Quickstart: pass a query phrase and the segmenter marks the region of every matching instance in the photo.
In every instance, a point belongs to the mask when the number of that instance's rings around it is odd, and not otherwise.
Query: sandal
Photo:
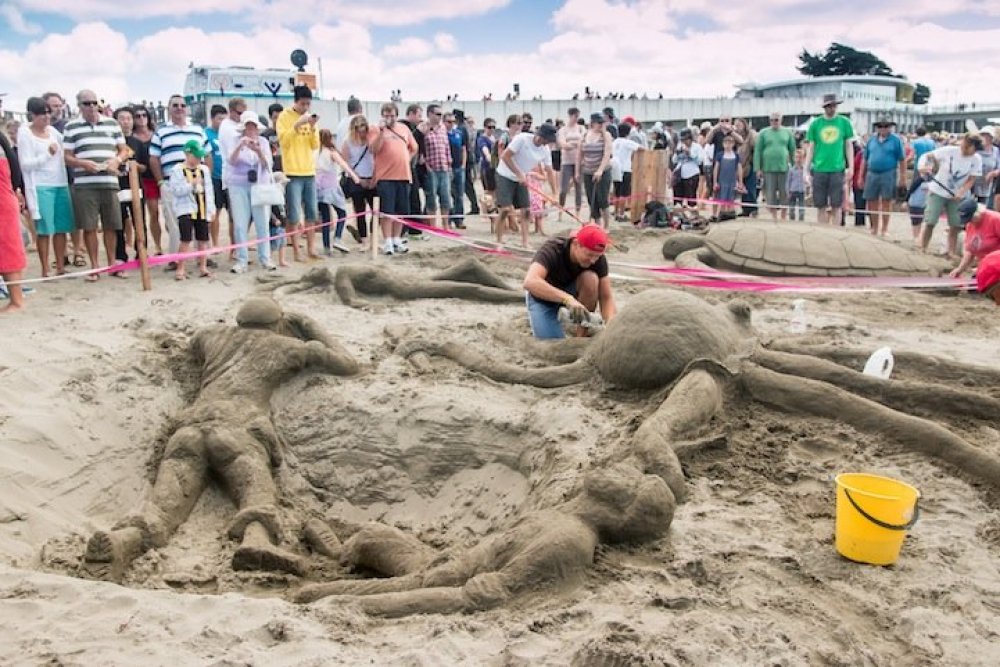
[[[175,275],[175,280],[178,281],[182,281],[187,279],[187,277],[186,273],[181,272],[177,272]]]
[[[74,267],[86,267],[87,265],[84,255],[80,254],[74,254],[72,263]]]
[[[210,278],[214,277],[214,273],[210,271],[205,270],[200,272],[200,277],[203,278]]]

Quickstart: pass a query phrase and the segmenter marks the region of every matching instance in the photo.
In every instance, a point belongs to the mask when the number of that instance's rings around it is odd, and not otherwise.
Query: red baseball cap
[[[589,224],[580,228],[574,232],[571,238],[575,238],[581,245],[589,250],[596,252],[605,252],[608,247],[613,245],[609,236],[605,230],[594,224]]]
[[[630,116],[625,116],[622,120],[622,122],[626,123],[633,126],[633,128],[636,124],[636,121],[634,117],[629,115]]]
[[[992,289],[997,288],[1000,283],[1000,249],[989,254],[980,261],[976,274],[978,291],[985,294],[989,293]]]

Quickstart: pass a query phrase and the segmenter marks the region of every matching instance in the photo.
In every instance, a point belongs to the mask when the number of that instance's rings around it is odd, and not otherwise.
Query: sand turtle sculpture
[[[525,515],[521,522],[469,552],[455,555],[442,571],[428,555],[396,565],[392,553],[420,554],[420,546],[391,531],[365,531],[343,550],[348,562],[393,578],[388,580],[319,583],[302,589],[295,598],[304,603],[332,594],[343,602],[357,602],[368,613],[391,616],[482,609],[541,586],[565,582],[567,577],[592,562],[596,544],[657,539],[667,531],[675,502],[685,499],[685,478],[677,455],[698,440],[712,418],[734,402],[753,401],[778,409],[832,420],[947,462],[969,476],[1000,486],[1000,459],[946,428],[935,417],[994,423],[1000,401],[989,393],[1000,381],[1000,372],[914,354],[903,355],[904,363],[979,390],[907,380],[884,380],[868,376],[824,358],[848,354],[821,347],[787,351],[767,349],[757,340],[750,325],[750,307],[738,302],[719,307],[683,291],[659,289],[636,295],[588,346],[568,341],[562,357],[577,357],[568,363],[530,368],[498,361],[465,344],[410,338],[396,349],[401,356],[441,355],[496,381],[551,389],[597,380],[617,387],[669,391],[658,409],[601,460],[592,463],[595,471],[616,469],[615,480],[594,479],[581,484],[576,495],[544,516]],[[655,507],[658,518],[655,528],[640,521],[629,531],[635,507]],[[656,491],[643,480],[650,476],[665,484]],[[593,491],[604,486],[619,489],[606,493]],[[566,525],[577,526],[568,540]],[[649,497],[634,489],[650,489]],[[520,529],[530,525],[530,536]]]
[[[863,232],[837,227],[787,222],[749,221],[713,225],[704,233],[679,232],[670,234],[665,241],[662,250],[664,257],[675,261],[680,268],[707,268],[767,276],[824,276],[839,277],[904,276],[938,276],[945,267],[939,266],[926,256]]]

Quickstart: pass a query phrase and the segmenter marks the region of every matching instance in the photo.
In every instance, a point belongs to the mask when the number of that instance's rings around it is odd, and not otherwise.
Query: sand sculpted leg
[[[394,618],[417,614],[447,614],[483,611],[497,606],[508,600],[510,596],[501,574],[491,572],[474,577],[460,587],[429,587],[401,592],[358,596],[343,596],[340,601],[357,604],[365,613],[374,616]]]
[[[935,422],[902,413],[824,382],[783,374],[747,363],[740,372],[740,381],[749,394],[758,401],[781,409],[827,418],[847,424],[860,431],[880,435],[898,443],[907,448],[939,458],[957,467],[967,474],[995,485],[1000,485],[1000,459],[984,452]]]
[[[1000,385],[1000,370],[958,362],[934,356],[904,350],[893,352],[896,370],[917,371],[940,382],[950,382],[966,385],[978,385],[992,387]],[[872,351],[820,344],[801,344],[796,341],[781,340],[770,343],[768,349],[827,359],[841,365],[849,365],[853,368],[862,368]]]
[[[720,412],[723,406],[722,390],[715,376],[707,370],[695,369],[685,375],[674,387],[656,412],[645,420],[635,433],[631,443],[632,450],[641,462],[644,472],[657,475],[666,482],[679,503],[687,497],[682,469],[674,448],[678,441],[704,425],[716,414]]]
[[[595,375],[594,369],[585,361],[581,359],[570,364],[537,368],[522,368],[509,364],[497,362],[467,346],[451,342],[443,344],[419,339],[411,339],[402,343],[396,350],[397,354],[407,357],[420,352],[449,358],[466,368],[499,382],[522,384],[544,388],[552,388],[563,387],[584,382]]]
[[[590,337],[574,337],[561,339],[539,340],[530,335],[521,334],[506,328],[499,328],[494,333],[495,337],[506,344],[516,347],[522,352],[534,358],[554,364],[568,364],[578,360],[585,354],[594,338]]]
[[[89,539],[84,556],[84,568],[92,577],[120,582],[128,566],[132,561],[150,548],[165,546],[170,537],[187,518],[207,484],[208,466],[203,435],[200,430],[192,427],[182,427],[169,439],[150,497],[145,501],[141,514],[122,520],[112,531],[98,531]]]
[[[253,570],[282,571],[300,575],[305,571],[304,561],[296,555],[278,546],[281,536],[277,507],[277,491],[272,475],[269,456],[264,446],[243,429],[218,429],[213,430],[209,443],[213,463],[240,509],[227,530],[230,537],[242,541],[233,556],[232,565],[235,570]]]
[[[358,297],[358,293],[376,296],[383,295],[402,300],[409,300],[429,298],[453,298],[491,303],[520,303],[523,299],[523,293],[507,288],[501,280],[481,265],[475,266],[466,262],[429,280],[413,280],[405,276],[396,274],[386,269],[364,266],[345,266],[338,269],[334,282],[338,296],[345,305],[357,307],[368,305]],[[444,276],[454,276],[449,280],[443,279]]]
[[[463,282],[510,291],[509,287],[504,280],[491,271],[481,262],[474,258],[469,258],[432,276],[431,280],[438,281]]]
[[[777,372],[805,377],[829,383],[901,410],[915,410],[926,413],[962,414],[978,418],[991,420],[1000,416],[1000,400],[976,391],[966,390],[943,385],[899,380],[882,380],[826,360],[804,355],[761,349],[754,354],[754,360],[763,366]]]

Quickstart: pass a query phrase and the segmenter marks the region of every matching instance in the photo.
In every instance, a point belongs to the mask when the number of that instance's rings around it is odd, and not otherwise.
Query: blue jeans
[[[429,214],[433,214],[439,210],[439,205],[442,214],[448,213],[452,206],[451,197],[451,172],[447,170],[439,171],[427,170],[427,177],[425,185],[425,193],[426,209]]]
[[[230,209],[233,222],[234,243],[241,244],[247,242],[249,226],[252,218],[257,240],[258,263],[265,266],[270,260],[270,244],[265,240],[269,237],[270,206],[251,207],[250,185],[230,185],[228,189]],[[245,267],[248,263],[248,247],[244,246],[237,249],[236,253],[238,263]]]
[[[757,174],[751,169],[749,174],[744,179],[744,184],[746,192],[742,195],[742,213],[744,216],[757,215],[758,186]]]
[[[341,240],[345,224],[346,210],[336,207],[331,204],[322,202],[319,204],[321,220],[324,224],[321,231],[322,235],[322,244],[325,249],[330,249],[331,245],[330,232],[332,217],[331,211],[335,211],[337,216],[335,231],[333,236],[335,243]]]
[[[452,204],[451,211],[452,215],[450,219],[451,223],[455,225],[463,225],[465,180],[465,167],[458,167],[452,169]]]
[[[319,218],[317,200],[317,194],[314,176],[290,176],[285,191],[287,222],[293,226],[303,222],[303,206],[305,210],[305,222],[316,222]]]
[[[534,337],[540,339],[564,339],[565,335],[562,325],[558,319],[558,313],[562,304],[538,299],[526,291],[525,297],[530,328]],[[560,288],[575,297],[577,293],[576,283]]]

